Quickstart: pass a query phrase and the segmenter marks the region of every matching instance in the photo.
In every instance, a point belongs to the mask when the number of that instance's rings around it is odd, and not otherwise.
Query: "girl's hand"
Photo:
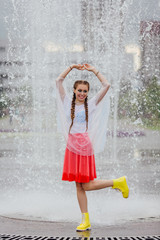
[[[83,64],[84,68],[85,69],[89,71],[93,71],[95,69],[94,66],[92,66],[88,64]]]
[[[84,65],[78,64],[75,64],[71,65],[72,69],[75,68],[78,70],[84,70]]]

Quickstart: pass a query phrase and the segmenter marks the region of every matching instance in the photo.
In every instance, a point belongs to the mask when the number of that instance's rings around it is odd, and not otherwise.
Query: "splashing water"
[[[133,109],[135,118],[133,122],[130,106],[125,110],[126,103],[124,99],[132,98],[132,105],[136,106],[138,99],[136,93],[143,84],[141,64],[145,67],[146,62],[140,61],[142,49],[141,41],[145,39],[144,33],[140,36],[140,21],[150,19],[149,2],[144,7],[144,1],[119,0],[115,1],[94,1],[81,0],[60,1],[40,0],[31,1],[25,0],[21,1],[11,0],[11,11],[4,17],[8,33],[7,61],[11,63],[6,66],[10,87],[16,90],[6,94],[11,98],[10,110],[13,110],[13,125],[9,129],[13,132],[2,134],[2,151],[0,177],[1,183],[0,215],[13,216],[21,218],[60,221],[76,221],[79,217],[79,209],[77,205],[75,183],[61,182],[65,143],[62,136],[57,133],[56,126],[55,79],[66,67],[73,63],[91,63],[104,74],[111,84],[111,112],[107,135],[108,137],[105,152],[96,156],[96,162],[98,178],[109,179],[123,175],[127,175],[130,188],[130,198],[126,200],[122,199],[121,195],[110,189],[88,193],[90,211],[94,222],[104,224],[114,224],[122,221],[153,217],[159,217],[160,213],[158,188],[160,184],[158,180],[160,174],[159,163],[160,153],[158,142],[160,136],[159,132],[144,128],[140,113]],[[91,73],[72,70],[65,80],[67,90],[72,96],[72,86],[75,79],[87,79],[91,84],[90,96],[96,94],[101,85],[96,77]],[[159,20],[155,7],[151,12],[154,19]],[[120,109],[125,112],[123,119],[119,113]],[[127,95],[131,89],[133,90],[132,95]],[[71,214],[73,207],[75,212]],[[155,46],[152,41],[151,46]]]

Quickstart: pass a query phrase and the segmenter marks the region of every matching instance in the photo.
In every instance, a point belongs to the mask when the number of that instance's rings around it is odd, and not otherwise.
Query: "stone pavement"
[[[132,221],[117,225],[106,226],[102,226],[92,225],[92,230],[83,233],[79,233],[75,231],[75,229],[78,223],[60,222],[53,222],[35,221],[15,219],[11,218],[5,217],[0,216],[0,234],[20,235],[33,236],[43,236],[66,237],[117,237],[121,236],[125,237],[130,236],[151,236],[160,235],[160,219],[142,219],[138,221]]]

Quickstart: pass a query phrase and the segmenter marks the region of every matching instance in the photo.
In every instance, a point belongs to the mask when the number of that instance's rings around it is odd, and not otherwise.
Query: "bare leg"
[[[87,183],[82,183],[82,186],[85,191],[97,190],[109,187],[112,187],[113,185],[113,180],[94,180]]]
[[[80,183],[76,182],[77,194],[77,196],[80,208],[82,213],[84,213],[88,212],[87,199],[87,197],[85,191],[97,190],[109,187],[112,187],[113,185],[113,180],[94,180],[92,181],[91,181],[87,183]]]
[[[81,212],[83,213],[87,213],[88,212],[87,201],[87,197],[85,191],[82,186],[82,183],[80,183],[76,182],[77,194],[77,196]]]

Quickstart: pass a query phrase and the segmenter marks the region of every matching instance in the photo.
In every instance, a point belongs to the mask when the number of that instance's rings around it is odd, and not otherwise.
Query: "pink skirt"
[[[90,182],[88,181],[93,180],[97,177],[96,174],[95,158],[94,155],[90,156],[85,156],[79,155],[68,150],[70,149],[66,148],[64,159],[63,171],[62,176],[62,180],[69,181],[73,181],[81,183]]]
[[[66,147],[64,159],[63,171],[62,176],[62,180],[67,181],[73,181],[81,183],[89,182],[91,180],[95,180],[93,179],[97,177],[96,173],[96,169],[95,160],[94,154],[87,156],[89,155],[82,155],[71,151]],[[79,138],[82,134],[77,134],[79,140]],[[69,142],[71,138],[72,139],[73,136],[70,137]],[[86,134],[84,134],[85,138],[86,136]],[[82,137],[83,140],[83,135]]]

